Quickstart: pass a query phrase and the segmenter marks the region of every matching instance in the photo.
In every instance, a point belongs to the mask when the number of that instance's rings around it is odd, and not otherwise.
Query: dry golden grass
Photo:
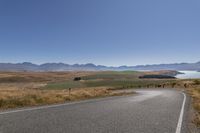
[[[60,89],[56,87],[55,85],[53,89],[45,88],[45,86],[49,83],[62,83],[70,84],[72,82],[74,83],[73,81],[74,77],[78,77],[87,76],[95,73],[97,72],[0,72],[0,109],[4,109],[11,108],[28,106],[43,105],[47,104],[62,103],[68,101],[70,101],[86,99],[98,97],[110,96],[119,95],[130,94],[127,92],[121,92],[107,89],[106,87],[96,87],[90,88],[92,87],[82,88],[84,87],[77,88],[73,87],[69,96],[69,92],[67,89],[71,87],[67,87]],[[75,82],[75,83],[79,83],[80,82]]]
[[[6,89],[40,89],[40,88],[45,86],[47,84],[45,83],[36,83],[38,82],[34,83],[35,82],[26,83],[20,82],[22,83],[0,83],[0,92],[2,88],[3,89],[5,90]]]
[[[69,101],[81,100],[86,99],[100,97],[111,96],[122,95],[133,94],[133,92],[125,92],[109,90],[107,88],[103,88],[100,87],[96,88],[85,88],[73,89],[69,94],[69,90],[48,90],[28,89],[1,89],[0,92],[0,109],[14,108],[19,107],[29,106],[42,105],[48,104],[61,103]]]
[[[68,80],[72,79],[77,76],[86,76],[91,74],[95,72],[85,72],[81,71],[79,72],[0,72],[0,83],[9,83],[32,82],[56,82]]]
[[[194,87],[192,88],[188,88],[187,90],[188,94],[190,94],[193,99],[193,100],[192,103],[193,101],[193,106],[196,111],[196,114],[195,114],[193,122],[198,126],[200,127],[200,87]]]

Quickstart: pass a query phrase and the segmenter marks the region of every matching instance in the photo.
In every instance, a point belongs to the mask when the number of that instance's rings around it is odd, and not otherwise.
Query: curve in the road
[[[62,133],[66,132],[71,133],[80,133],[84,132],[91,133],[103,133],[107,132],[112,133],[120,133],[124,132],[129,133],[189,133],[181,126],[185,126],[183,119],[186,113],[184,111],[186,103],[186,96],[182,92],[169,89],[163,90],[154,89],[150,90],[141,89],[136,91],[140,94],[135,96],[127,96],[107,98],[88,100],[80,102],[76,102],[56,105],[46,106],[31,108],[7,111],[0,113],[0,133],[36,133],[34,132],[41,133]]]

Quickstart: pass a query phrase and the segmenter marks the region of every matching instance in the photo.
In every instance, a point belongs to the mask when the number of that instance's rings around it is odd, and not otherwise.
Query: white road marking
[[[181,110],[178,122],[177,126],[176,131],[175,133],[181,133],[182,124],[183,120],[184,110],[186,101],[186,97],[185,93],[182,92],[182,93],[184,97]]]

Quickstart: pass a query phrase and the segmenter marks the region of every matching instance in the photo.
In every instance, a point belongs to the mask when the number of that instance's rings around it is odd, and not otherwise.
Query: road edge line
[[[174,133],[181,133],[181,131],[183,119],[184,112],[186,100],[186,95],[183,91],[182,93],[184,97],[181,110],[178,122],[176,129],[176,132]]]

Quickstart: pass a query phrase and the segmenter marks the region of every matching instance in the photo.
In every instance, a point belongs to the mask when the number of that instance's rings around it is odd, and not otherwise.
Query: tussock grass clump
[[[194,85],[200,85],[200,80],[197,80],[197,79],[193,81],[194,83]]]

